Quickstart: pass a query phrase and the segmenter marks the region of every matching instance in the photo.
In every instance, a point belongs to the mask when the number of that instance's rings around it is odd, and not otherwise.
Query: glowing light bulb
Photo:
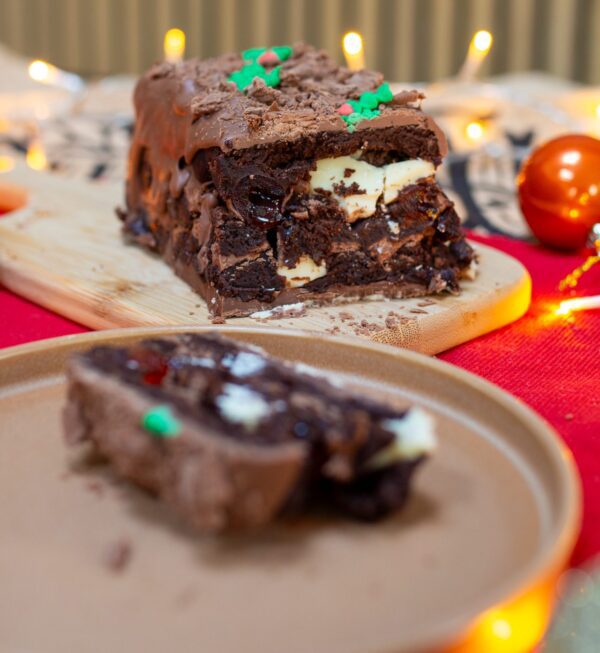
[[[47,158],[42,144],[38,141],[32,141],[29,146],[27,151],[26,158],[27,165],[34,170],[44,170],[47,166]]]
[[[186,38],[185,33],[180,29],[176,28],[172,28],[165,33],[164,42],[164,54],[167,61],[174,63],[181,61],[185,52]]]
[[[460,80],[468,82],[472,81],[476,76],[483,62],[489,53],[493,43],[493,38],[491,33],[486,30],[479,30],[473,36],[470,42],[466,58],[462,66],[458,76]]]
[[[474,35],[471,42],[472,47],[479,52],[483,54],[487,54],[490,50],[492,46],[493,40],[493,36],[489,31],[485,30],[478,30]]]
[[[352,70],[362,70],[365,66],[363,39],[361,35],[357,32],[351,31],[345,34],[342,41],[342,45],[347,67]]]
[[[534,588],[527,593],[506,604],[490,610],[481,615],[466,639],[451,649],[452,653],[531,653],[540,642],[547,628],[555,595],[555,580],[551,579]]]
[[[8,156],[0,156],[0,173],[8,172],[14,168],[14,162],[12,158]]]
[[[85,84],[81,77],[75,74],[64,71],[45,61],[37,59],[33,61],[29,64],[28,71],[30,78],[37,82],[44,84],[63,88],[68,91],[74,93],[79,93],[84,89]]]
[[[475,141],[479,140],[483,137],[484,133],[484,125],[478,121],[474,121],[467,124],[465,131],[467,136],[469,140]]]
[[[54,66],[42,60],[34,60],[29,64],[28,70],[30,77],[35,81],[46,84],[51,84],[56,80],[58,71]]]
[[[585,310],[596,309],[600,309],[600,295],[592,296],[576,298],[562,301],[554,313],[560,316],[568,316],[571,312]]]

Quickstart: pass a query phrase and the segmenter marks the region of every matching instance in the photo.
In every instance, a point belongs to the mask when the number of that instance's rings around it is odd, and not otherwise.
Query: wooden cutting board
[[[96,329],[149,325],[210,325],[210,318],[202,300],[157,257],[123,242],[114,209],[122,200],[121,185],[98,183],[94,185],[32,170],[19,163],[11,170],[0,175],[0,208],[22,207],[0,218],[0,282],[16,293],[76,321]],[[480,269],[476,280],[463,282],[463,291],[459,296],[359,302],[335,307],[308,308],[301,316],[276,319],[234,318],[227,321],[235,325],[255,325],[262,323],[276,327],[288,327],[364,337],[430,354],[435,354],[516,320],[528,309],[531,285],[526,269],[513,258],[486,246],[477,245],[480,257]]]

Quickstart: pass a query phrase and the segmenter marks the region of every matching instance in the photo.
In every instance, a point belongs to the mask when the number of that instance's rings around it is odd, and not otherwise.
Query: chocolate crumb
[[[353,182],[348,187],[344,182],[341,182],[333,184],[333,189],[336,194],[342,197],[351,196],[349,195],[365,194],[367,191],[360,187],[357,182]]]
[[[345,168],[344,171],[343,176],[344,174],[344,178],[348,178],[356,171],[353,169],[349,168]]]
[[[431,306],[436,304],[436,302],[432,300],[426,299],[422,301],[421,301],[418,303],[417,304],[418,307],[426,307]]]
[[[354,318],[353,314],[350,313],[346,311],[343,311],[339,313],[339,317],[342,321],[346,321],[353,320]]]
[[[376,323],[369,322],[364,319],[362,319],[360,325],[356,324],[356,328],[354,328],[354,332],[356,335],[369,336],[380,331],[382,326]]]
[[[130,561],[132,553],[132,547],[129,541],[125,539],[121,539],[112,543],[108,548],[105,559],[105,563],[109,570],[115,573],[120,573],[124,571]]]
[[[86,488],[91,492],[95,494],[99,497],[103,497],[105,488],[101,482],[96,480],[86,482]]]
[[[410,313],[421,314],[428,314],[428,312],[422,309],[414,308],[409,310]]]
[[[392,316],[389,316],[385,318],[385,326],[388,328],[394,328],[398,326],[398,322],[397,318]]]
[[[226,321],[223,317],[219,316],[214,316],[211,320],[212,324],[224,324],[227,322]]]

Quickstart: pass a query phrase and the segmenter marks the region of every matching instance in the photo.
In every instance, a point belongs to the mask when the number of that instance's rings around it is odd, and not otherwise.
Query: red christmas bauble
[[[587,135],[573,134],[556,138],[538,147],[523,164],[517,179],[518,194],[522,211],[535,236],[544,244],[554,248],[575,250],[585,246],[592,226],[600,220],[600,140]]]

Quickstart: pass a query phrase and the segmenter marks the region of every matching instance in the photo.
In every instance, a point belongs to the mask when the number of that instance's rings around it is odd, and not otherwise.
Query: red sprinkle
[[[144,383],[151,385],[161,385],[162,382],[168,371],[168,367],[166,364],[162,364],[161,366],[145,373],[143,377]]]
[[[161,385],[163,380],[169,369],[167,361],[160,353],[146,350],[139,351],[134,351],[130,357],[131,360],[136,362],[139,366],[139,370],[141,374],[143,382],[150,385]]]
[[[258,63],[262,65],[279,64],[280,60],[277,54],[271,51],[267,51],[261,55],[258,59]]]
[[[348,103],[344,103],[337,109],[337,113],[341,115],[349,115],[353,113],[354,111],[353,107]]]

